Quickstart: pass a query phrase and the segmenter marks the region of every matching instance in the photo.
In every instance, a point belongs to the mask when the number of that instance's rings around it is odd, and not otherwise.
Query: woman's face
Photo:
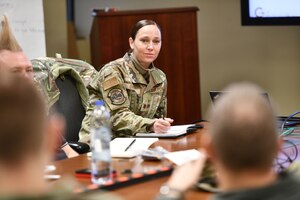
[[[144,68],[148,68],[151,63],[156,59],[160,51],[161,47],[161,33],[159,29],[156,25],[147,25],[139,29],[134,40],[130,37],[129,40],[130,46],[133,51],[133,53],[138,61],[141,63]]]

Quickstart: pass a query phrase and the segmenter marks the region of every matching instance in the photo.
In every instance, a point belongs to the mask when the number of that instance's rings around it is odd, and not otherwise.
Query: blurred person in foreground
[[[45,103],[40,93],[32,81],[18,74],[11,73],[4,69],[0,69],[0,175],[0,199],[49,199],[47,200],[56,199],[68,200],[71,199],[110,199],[115,197],[97,192],[98,193],[73,194],[74,189],[82,189],[76,182],[69,180],[62,181],[62,180],[51,183],[44,178],[45,166],[52,158],[53,149],[56,145],[57,135],[55,133],[60,121],[51,115],[49,120]]]
[[[277,133],[277,123],[275,119],[274,109],[268,100],[261,93],[263,91],[254,85],[244,83],[233,85],[227,88],[226,91],[230,91],[219,99],[210,111],[210,118],[211,122],[209,132],[203,136],[204,156],[198,160],[189,163],[178,168],[164,186],[164,190],[160,190],[162,194],[157,199],[183,199],[185,191],[197,182],[202,171],[205,161],[207,155],[213,163],[217,173],[220,192],[212,196],[212,200],[234,200],[253,199],[276,200],[286,199],[293,200],[300,199],[300,177],[291,171],[276,172],[273,165],[275,159],[280,149],[281,141]]]
[[[2,16],[0,19],[1,23],[0,32],[0,68],[5,68],[14,73],[19,74],[33,81],[33,76],[34,74],[32,65],[25,53],[23,51],[13,34],[10,28],[8,20],[6,16]],[[62,136],[62,144],[60,149],[59,147],[56,155],[56,159],[60,159],[68,157],[74,157],[79,154],[73,150],[68,144]],[[62,135],[65,126],[61,123],[60,129],[56,130],[60,133],[56,133]]]

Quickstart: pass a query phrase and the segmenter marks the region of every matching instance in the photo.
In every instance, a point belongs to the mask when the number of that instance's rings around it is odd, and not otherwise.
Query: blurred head
[[[46,108],[40,93],[32,81],[24,77],[19,76],[2,69],[0,72],[0,164],[13,167],[21,165],[25,159],[30,157],[33,158],[40,154],[45,139],[46,123]]]
[[[161,31],[159,27],[154,21],[150,20],[142,20],[138,22],[137,22],[133,28],[132,27],[131,37],[129,38],[129,42],[132,52],[136,58],[142,65],[143,67],[148,68],[151,63],[156,59],[160,51],[161,47],[162,40],[161,37]]]
[[[15,52],[8,50],[0,50],[0,68],[6,68],[10,71],[17,74],[21,75],[27,78],[32,80],[33,78],[33,68],[31,63],[23,51]]]
[[[241,172],[247,170],[267,171],[271,168],[275,157],[279,149],[278,137],[276,131],[276,123],[274,111],[269,101],[262,95],[262,90],[255,85],[243,83],[230,86],[224,90],[230,91],[222,96],[217,100],[215,105],[211,110],[210,116],[211,120],[211,128],[210,132],[211,136],[211,146],[213,159],[225,168],[233,172]]]
[[[10,28],[9,23],[5,15],[2,18],[0,32],[0,68],[6,68],[11,71],[15,73],[17,73],[26,77],[30,79],[33,79],[33,70],[31,62],[29,60],[22,50],[20,46],[14,36]]]

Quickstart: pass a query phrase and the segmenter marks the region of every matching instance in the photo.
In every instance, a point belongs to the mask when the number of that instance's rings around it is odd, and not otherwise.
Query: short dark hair
[[[6,165],[15,166],[21,162],[25,156],[30,156],[38,153],[42,144],[45,133],[46,113],[46,108],[45,103],[35,85],[34,82],[24,77],[7,71],[1,68],[0,73],[0,163]]]
[[[161,28],[159,26],[156,22],[152,20],[144,19],[145,20],[141,20],[136,23],[132,28],[131,33],[131,37],[134,41],[137,34],[138,30],[145,26],[149,25],[153,25],[157,26],[161,33]]]
[[[212,143],[218,159],[224,166],[230,170],[237,172],[250,169],[257,170],[269,170],[272,165],[278,150],[278,137],[276,130],[276,123],[274,110],[270,102],[261,94],[262,90],[256,86],[251,84],[236,84],[227,88],[226,91],[230,91],[217,100],[215,106],[211,108],[211,125]]]

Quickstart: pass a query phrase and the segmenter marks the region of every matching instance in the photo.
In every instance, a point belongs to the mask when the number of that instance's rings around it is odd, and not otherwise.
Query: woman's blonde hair
[[[16,52],[18,51],[22,51],[22,49],[15,37],[10,27],[7,17],[4,14],[1,18],[0,16],[1,25],[0,30],[0,51],[3,50],[8,50]]]

